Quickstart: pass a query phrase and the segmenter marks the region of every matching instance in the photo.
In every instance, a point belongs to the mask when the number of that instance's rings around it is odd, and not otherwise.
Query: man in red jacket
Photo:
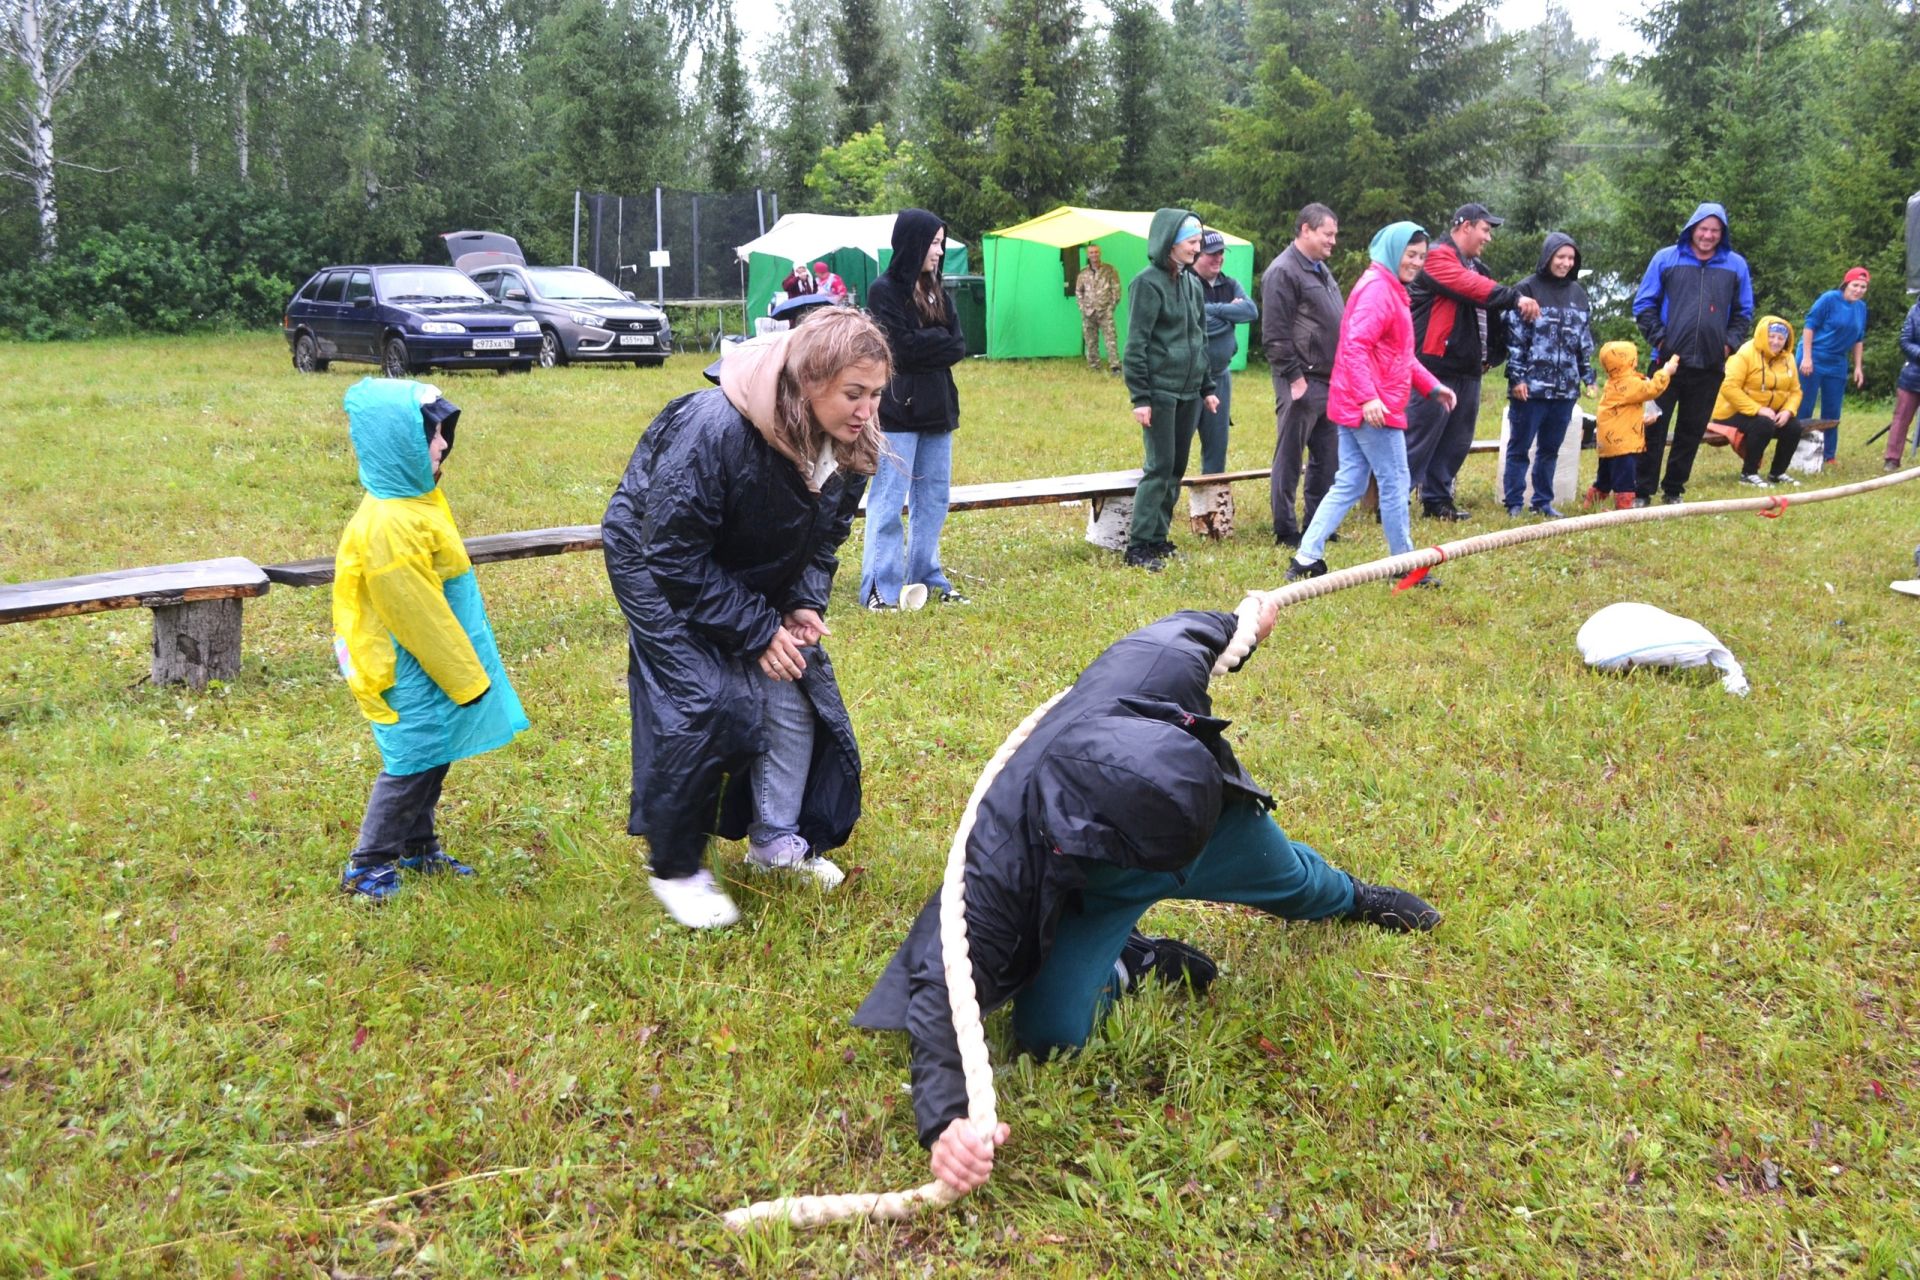
[[[1505,321],[1488,318],[1512,308],[1530,322],[1538,318],[1538,302],[1496,282],[1478,258],[1502,221],[1480,203],[1468,203],[1455,212],[1449,234],[1434,241],[1422,271],[1409,290],[1418,360],[1436,379],[1455,391],[1455,403],[1450,410],[1434,398],[1419,398],[1409,405],[1406,447],[1411,483],[1428,518],[1466,520],[1470,513],[1459,508],[1453,498],[1453,482],[1473,443],[1483,373],[1505,360]]]

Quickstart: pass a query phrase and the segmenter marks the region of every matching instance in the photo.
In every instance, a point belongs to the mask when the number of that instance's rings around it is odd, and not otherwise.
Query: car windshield
[[[488,297],[464,274],[451,268],[424,267],[380,271],[377,277],[379,295],[383,301],[489,301]]]
[[[594,273],[584,269],[546,268],[528,269],[527,274],[542,297],[552,300],[595,300],[626,301],[625,295],[615,285]]]

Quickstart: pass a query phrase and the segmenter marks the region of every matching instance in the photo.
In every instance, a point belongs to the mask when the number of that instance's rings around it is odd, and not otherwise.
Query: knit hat
[[[1846,272],[1843,278],[1843,285],[1852,283],[1857,280],[1864,282],[1870,282],[1870,272],[1862,266],[1855,266]]]

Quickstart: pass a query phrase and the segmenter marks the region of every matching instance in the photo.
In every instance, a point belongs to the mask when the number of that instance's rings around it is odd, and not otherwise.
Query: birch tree
[[[0,50],[23,71],[27,92],[8,109],[4,124],[6,151],[4,175],[29,186],[34,194],[39,259],[50,262],[57,248],[58,222],[55,176],[56,157],[54,116],[57,104],[69,87],[92,42],[74,31],[80,7],[76,0],[0,0]]]

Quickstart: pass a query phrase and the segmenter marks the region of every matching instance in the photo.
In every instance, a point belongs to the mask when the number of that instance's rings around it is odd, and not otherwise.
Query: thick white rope
[[[1777,515],[1792,507],[1850,497],[1920,478],[1920,467],[1849,485],[1749,498],[1620,510],[1513,527],[1366,563],[1265,591],[1252,590],[1236,609],[1236,632],[1211,671],[1217,677],[1235,668],[1253,649],[1260,610],[1267,601],[1279,608],[1367,582],[1399,577],[1453,560],[1519,544],[1616,525],[1743,512]],[[950,845],[940,900],[942,959],[969,1102],[968,1119],[976,1133],[989,1138],[997,1124],[996,1098],[968,949],[964,905],[965,851],[982,797],[1006,763],[1048,711],[1069,691],[1061,690],[1036,708],[1010,733],[977,780]],[[754,1203],[724,1214],[725,1225],[736,1232],[772,1218],[811,1228],[853,1218],[895,1221],[910,1219],[927,1206],[946,1207],[962,1195],[937,1179],[914,1189],[890,1192],[788,1197]]]

